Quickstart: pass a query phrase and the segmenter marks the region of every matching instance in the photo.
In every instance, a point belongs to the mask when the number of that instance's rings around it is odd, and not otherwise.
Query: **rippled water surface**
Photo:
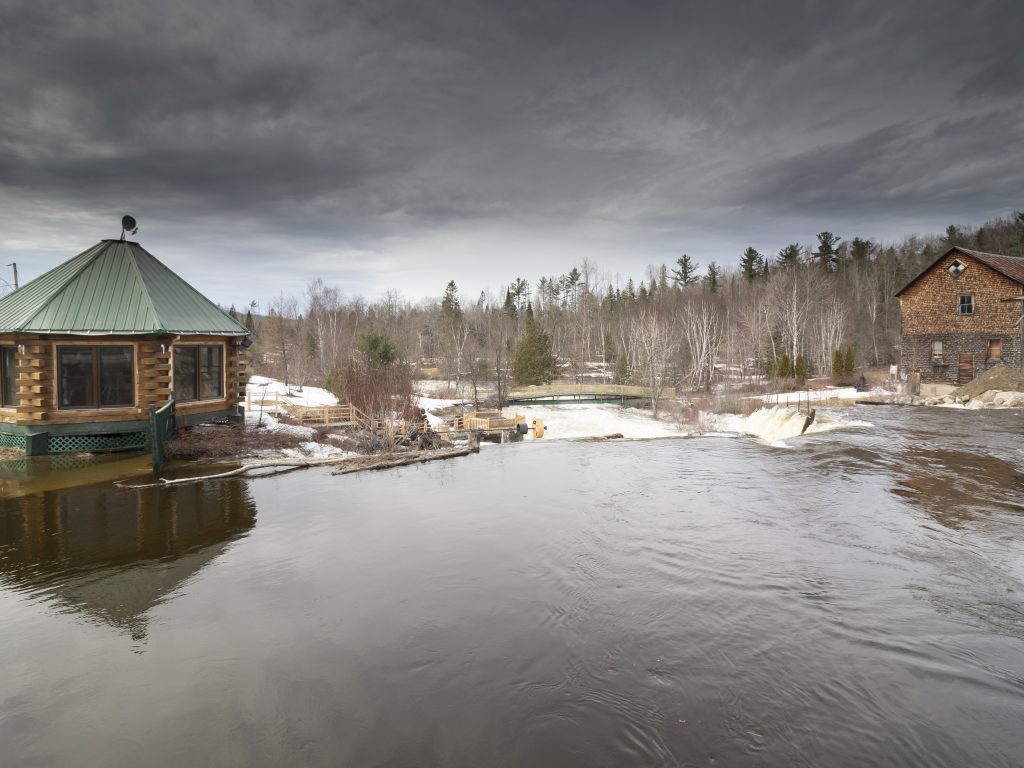
[[[625,766],[630,765],[814,766],[1018,766],[1024,756],[1024,415],[867,407],[855,413],[876,427],[814,435],[773,448],[748,439],[711,438],[621,443],[540,443],[486,448],[479,456],[382,473],[332,477],[327,470],[140,492],[115,492],[105,485],[0,501],[0,764],[9,765]]]

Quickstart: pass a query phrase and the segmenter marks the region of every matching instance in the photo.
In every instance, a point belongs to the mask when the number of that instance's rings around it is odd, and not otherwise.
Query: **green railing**
[[[165,459],[164,447],[167,440],[175,430],[175,403],[172,398],[168,403],[160,408],[150,407],[150,430],[153,472],[159,472]]]

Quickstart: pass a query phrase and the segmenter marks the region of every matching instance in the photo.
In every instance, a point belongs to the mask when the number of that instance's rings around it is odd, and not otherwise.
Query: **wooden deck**
[[[622,402],[646,400],[650,398],[647,388],[637,386],[589,383],[553,383],[555,384],[532,386],[514,389],[509,394],[507,399],[508,403],[531,404],[563,403],[574,402]],[[674,388],[664,388],[662,397],[674,397],[675,392]]]

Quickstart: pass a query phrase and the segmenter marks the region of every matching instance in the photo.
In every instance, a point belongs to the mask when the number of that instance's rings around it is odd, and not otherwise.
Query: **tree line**
[[[540,276],[534,283],[517,275],[495,293],[484,291],[474,298],[462,296],[454,275],[439,297],[412,302],[389,290],[378,302],[343,295],[339,288],[314,279],[301,297],[278,295],[262,313],[254,302],[242,319],[253,332],[252,368],[295,384],[317,383],[375,412],[408,408],[414,374],[425,369],[451,383],[461,396],[477,399],[484,385],[502,400],[514,384],[540,383],[558,376],[577,378],[603,370],[620,382],[647,387],[657,412],[660,391],[669,386],[693,390],[708,389],[723,371],[738,379],[769,377],[801,379],[813,375],[851,375],[856,369],[898,361],[899,288],[951,245],[1024,257],[1024,211],[974,227],[951,225],[942,235],[909,236],[887,245],[859,236],[846,239],[828,230],[817,234],[815,245],[788,244],[771,254],[748,246],[731,266],[682,253],[673,264],[650,265],[640,280],[612,281],[586,258],[561,275]]]

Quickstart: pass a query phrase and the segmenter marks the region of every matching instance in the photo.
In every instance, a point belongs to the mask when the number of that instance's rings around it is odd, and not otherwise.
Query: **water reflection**
[[[10,498],[30,495],[63,488],[73,488],[85,485],[114,482],[118,480],[146,475],[151,471],[151,458],[149,452],[99,454],[83,453],[63,453],[33,456],[21,456],[0,459],[0,498]]]
[[[230,542],[255,526],[256,507],[245,482],[226,482],[167,489],[155,488],[134,492],[113,492],[108,485],[50,492],[16,500],[0,500],[0,586],[43,596],[64,608],[127,631],[137,638],[145,637],[148,611],[223,552]]]
[[[991,511],[1024,512],[1024,476],[1012,462],[992,455],[961,451],[920,447],[909,448],[899,464],[897,475],[901,483],[892,491],[922,509],[939,523],[952,528],[958,528],[965,523]]]

